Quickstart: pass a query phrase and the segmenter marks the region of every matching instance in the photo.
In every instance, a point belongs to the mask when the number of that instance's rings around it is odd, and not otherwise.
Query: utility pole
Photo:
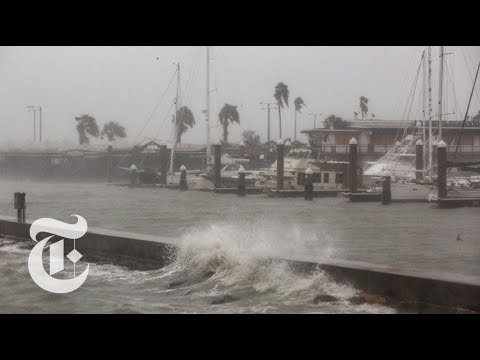
[[[207,172],[209,167],[210,161],[211,152],[210,145],[210,91],[211,93],[210,86],[210,47],[206,45],[206,143],[207,147],[206,151],[207,157]]]
[[[40,117],[39,118],[39,142],[42,143],[42,107],[40,106],[38,106],[39,110]]]
[[[275,110],[277,105],[277,103],[266,103],[260,102],[260,105],[265,106],[266,104],[267,108],[263,107],[260,109],[263,110],[267,110],[268,116],[268,120],[267,137],[267,141],[270,141],[270,118],[271,110]]]
[[[314,117],[314,129],[318,128],[317,127],[316,125],[317,117],[317,116],[321,116],[324,114],[314,113],[309,113],[309,115]]]
[[[34,111],[33,112],[34,116],[33,129],[33,142],[35,143],[37,140],[36,121],[36,112],[39,111],[40,111],[40,143],[41,141],[41,133],[42,119],[41,121],[42,114],[42,110],[41,106],[35,105],[37,106],[29,105],[31,106],[27,106],[28,112]]]
[[[180,79],[181,81],[180,72],[180,62],[175,63],[175,64],[177,68],[177,89],[175,103],[174,129],[174,135],[173,144],[170,156],[170,170],[169,168],[172,178],[172,183],[173,181],[173,175],[174,155],[175,149],[177,144],[178,128],[178,119],[177,119],[179,111],[181,104],[181,92]]]

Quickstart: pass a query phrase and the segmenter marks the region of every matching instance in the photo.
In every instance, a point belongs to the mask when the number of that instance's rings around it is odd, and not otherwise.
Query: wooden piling
[[[433,141],[432,144],[432,166],[435,170],[436,169],[438,160],[437,157],[437,141]]]
[[[384,176],[383,179],[383,184],[381,200],[383,205],[387,205],[391,203],[392,199],[391,194],[391,176]]]
[[[313,195],[314,197],[313,190],[313,172],[311,168],[309,167],[305,172],[305,182],[304,187],[305,191],[304,198],[309,201],[313,200]]]
[[[107,150],[106,168],[106,172],[107,182],[110,183],[112,182],[112,145],[108,145]]]
[[[135,186],[137,182],[138,175],[138,171],[137,167],[133,164],[132,165],[130,168],[130,184],[131,186]]]
[[[168,152],[167,145],[160,145],[159,147],[160,167],[160,184],[165,185],[167,184],[168,162],[169,160],[168,157]]]
[[[14,207],[17,211],[17,222],[21,223],[25,223],[25,219],[26,199],[26,193],[23,193],[17,192],[15,193],[14,194]]]
[[[437,145],[437,179],[438,199],[442,199],[447,197],[447,149],[446,144],[442,139]]]
[[[240,142],[239,147],[239,157],[242,158],[245,156],[246,148],[245,144],[242,140],[242,142]]]
[[[356,139],[352,138],[349,142],[349,181],[350,193],[356,193],[358,189],[357,176],[357,169],[358,155],[357,151],[358,143]]]
[[[282,139],[277,140],[277,190],[283,190],[284,188],[284,155],[285,147],[284,143]]]
[[[214,184],[215,188],[220,188],[222,187],[221,176],[221,158],[222,154],[221,143],[218,141],[213,145],[214,149]]]
[[[423,141],[419,139],[416,143],[415,154],[416,174],[416,181],[422,181],[424,176],[423,174],[424,166],[423,155],[424,157],[423,146]]]
[[[239,169],[238,172],[238,190],[237,192],[238,196],[244,197],[246,195],[245,178],[245,169],[241,165]]]
[[[179,187],[181,191],[184,191],[188,189],[187,180],[187,169],[185,165],[182,165],[180,168],[180,183]]]

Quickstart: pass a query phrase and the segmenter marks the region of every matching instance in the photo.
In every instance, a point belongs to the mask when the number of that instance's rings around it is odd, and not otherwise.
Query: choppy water
[[[351,203],[338,198],[315,199],[312,203],[299,199],[275,199],[253,195],[242,198],[232,195],[152,189],[134,189],[96,184],[14,182],[2,181],[0,193],[0,214],[13,216],[13,192],[21,191],[27,192],[27,218],[49,217],[71,222],[70,214],[79,214],[86,218],[90,226],[172,237],[180,244],[180,253],[177,260],[166,268],[153,271],[133,271],[117,266],[91,264],[89,277],[83,286],[71,294],[57,295],[47,293],[33,284],[26,266],[28,251],[6,239],[0,239],[0,312],[229,312],[284,312],[288,313],[311,312],[376,312],[395,312],[389,308],[377,305],[352,306],[348,300],[357,293],[353,288],[332,282],[323,272],[307,275],[294,274],[284,263],[264,263],[258,260],[258,256],[271,255],[322,258],[328,257],[391,265],[400,269],[444,271],[469,275],[480,275],[479,208],[438,209],[428,204],[395,204],[388,206],[372,203]],[[314,304],[313,300],[319,293],[338,297],[337,302]],[[210,304],[228,295],[234,301],[215,305]],[[463,241],[456,241],[457,233],[461,234]]]

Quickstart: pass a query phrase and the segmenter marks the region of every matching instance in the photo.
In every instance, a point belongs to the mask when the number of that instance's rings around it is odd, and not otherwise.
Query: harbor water
[[[27,267],[28,250],[10,239],[0,239],[0,312],[15,313],[125,313],[265,313],[394,313],[394,309],[385,306],[368,304],[353,305],[349,300],[359,292],[350,286],[333,282],[322,272],[307,274],[294,273],[282,262],[266,263],[258,260],[267,256],[305,258],[319,260],[332,258],[388,265],[400,270],[413,270],[423,272],[445,272],[480,277],[480,239],[478,235],[480,208],[439,209],[432,203],[398,204],[383,206],[379,203],[352,203],[342,198],[317,198],[310,202],[299,198],[275,199],[260,195],[235,196],[193,191],[121,187],[99,183],[66,183],[0,180],[0,214],[14,216],[13,192],[27,192],[27,220],[48,217],[74,223],[71,213],[81,215],[87,220],[89,226],[168,237],[179,245],[178,259],[163,269],[144,271],[130,270],[119,266],[91,264],[88,278],[80,289],[65,295],[50,294],[36,286],[30,278]],[[337,300],[329,302],[314,302],[317,295],[330,295]]]

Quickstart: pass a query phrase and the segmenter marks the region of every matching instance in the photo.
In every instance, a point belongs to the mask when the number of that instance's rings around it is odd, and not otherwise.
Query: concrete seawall
[[[377,295],[385,299],[394,306],[403,305],[407,308],[422,312],[425,307],[436,307],[436,312],[454,312],[466,310],[474,312],[480,312],[480,278],[435,272],[424,272],[396,269],[388,266],[341,260],[324,260],[320,262],[314,258],[309,259],[303,257],[299,259],[292,258],[284,259],[270,259],[270,261],[286,261],[294,271],[304,272],[308,273],[320,269],[326,272],[334,280],[340,283],[345,283],[365,292]],[[83,260],[93,262],[106,262],[143,270],[159,268],[175,260],[177,248],[173,239],[140,234],[107,230],[90,227],[88,232],[76,243],[76,247],[84,257]],[[34,243],[29,236],[30,223],[19,223],[13,218],[0,216],[0,236],[10,236],[25,242],[27,247],[33,247]],[[73,241],[69,243],[66,239],[66,251],[73,246]]]

